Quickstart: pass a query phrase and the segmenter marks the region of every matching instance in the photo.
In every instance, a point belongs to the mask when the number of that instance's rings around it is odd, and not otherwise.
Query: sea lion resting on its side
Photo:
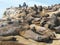
[[[60,38],[58,39],[56,37],[55,32],[54,32],[51,30],[44,28],[46,27],[41,27],[34,24],[33,24],[31,25],[30,26],[30,27],[32,30],[40,35],[41,35],[41,39],[40,37],[39,40],[44,41],[51,39],[53,40],[54,39],[55,40],[60,40]]]

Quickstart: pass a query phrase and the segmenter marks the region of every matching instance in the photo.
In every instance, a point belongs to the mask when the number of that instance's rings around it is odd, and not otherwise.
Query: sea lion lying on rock
[[[35,26],[36,29],[36,32],[33,31],[32,29],[30,29],[28,24],[24,24],[24,23],[17,27],[17,26],[9,25],[9,26],[5,26],[5,27],[0,28],[0,36],[10,36],[10,35],[13,35],[14,36],[14,35],[20,35],[20,36],[23,36],[24,38],[32,39],[37,41],[45,41],[45,39],[48,40],[50,38],[53,39],[53,37],[55,37],[55,36],[53,32],[46,31],[45,28],[39,26]],[[36,32],[38,32],[37,34]],[[48,32],[50,33],[48,34]],[[43,32],[41,33],[41,32]],[[40,29],[41,29],[41,30]],[[39,33],[39,34],[38,34]]]
[[[8,26],[0,28],[0,36],[6,36],[13,35],[17,35],[18,33],[17,32],[18,30],[17,29],[21,27],[11,27],[13,26],[9,27]]]
[[[55,30],[54,27],[56,27],[60,25],[60,19],[57,14],[53,14],[51,18],[49,18],[51,19],[47,21],[48,27],[49,29],[54,30]]]
[[[21,32],[20,35],[27,39],[32,39],[36,41],[42,41],[42,36],[40,36],[40,35],[36,33],[31,30],[28,30]]]
[[[54,27],[55,31],[55,32],[60,33],[60,26],[56,26],[58,27]]]
[[[24,36],[24,38],[28,38],[29,40],[29,38],[37,41],[40,39],[37,39],[41,36],[35,33],[31,30],[29,30],[28,25],[26,25],[22,24],[22,27],[17,26],[19,27],[14,26],[10,26],[12,25],[0,28],[0,36],[9,36],[14,35],[12,36],[17,35]],[[9,39],[5,39],[0,37],[2,41],[5,40],[9,40]],[[32,36],[33,33],[34,36]],[[13,38],[9,38],[11,39]],[[23,33],[24,32],[26,33]]]
[[[54,32],[50,30],[45,28],[46,27],[41,27],[34,24],[30,25],[30,28],[36,33],[40,35],[41,35],[42,40],[45,41],[51,39],[57,39],[55,35],[55,32]]]

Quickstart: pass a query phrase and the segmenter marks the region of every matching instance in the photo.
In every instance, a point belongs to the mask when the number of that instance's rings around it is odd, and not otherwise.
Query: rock
[[[16,41],[16,38],[13,36],[3,37],[5,36],[0,36],[0,41]]]
[[[2,41],[1,40],[0,45],[26,45],[24,44],[12,41]]]
[[[60,5],[58,4],[46,7],[42,6],[39,6],[35,5],[31,7],[27,7],[29,6],[24,2],[25,3],[21,6],[20,4],[19,7],[13,7],[7,8],[5,12],[4,11],[4,15],[2,19],[0,19],[0,37],[1,39],[0,40],[3,41],[15,41],[20,43],[21,41],[21,43],[31,45],[55,45],[56,42],[56,45],[59,45],[59,40],[60,42],[59,38],[57,41],[56,31],[58,34],[60,31],[59,32],[60,26],[60,9],[59,11]],[[7,38],[6,36],[14,36],[10,38],[11,37]],[[17,38],[16,35],[20,36]],[[47,44],[47,42],[50,42],[50,44],[49,43]],[[15,45],[15,43],[12,44]],[[5,43],[7,44],[9,43]],[[56,14],[53,14],[54,13]],[[38,42],[39,41],[41,42]],[[51,42],[52,41],[54,42]],[[10,45],[10,42],[9,44]]]

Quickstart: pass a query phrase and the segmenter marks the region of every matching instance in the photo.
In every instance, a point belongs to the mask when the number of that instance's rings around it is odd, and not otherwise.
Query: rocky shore
[[[0,39],[1,43],[0,44],[3,45],[60,45],[60,4],[57,4],[49,6],[45,7],[47,6],[39,6],[35,5],[31,7],[29,7],[24,1],[23,5],[19,5],[19,7],[14,7],[6,8],[6,10],[3,15],[2,19],[0,19]]]

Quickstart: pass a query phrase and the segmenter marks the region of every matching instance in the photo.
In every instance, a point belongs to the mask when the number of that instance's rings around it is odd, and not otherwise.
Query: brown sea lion
[[[48,29],[44,27],[41,27],[34,24],[30,25],[30,28],[35,32],[40,35],[41,35],[43,41],[45,41],[51,39],[57,39],[55,35],[55,32]]]

